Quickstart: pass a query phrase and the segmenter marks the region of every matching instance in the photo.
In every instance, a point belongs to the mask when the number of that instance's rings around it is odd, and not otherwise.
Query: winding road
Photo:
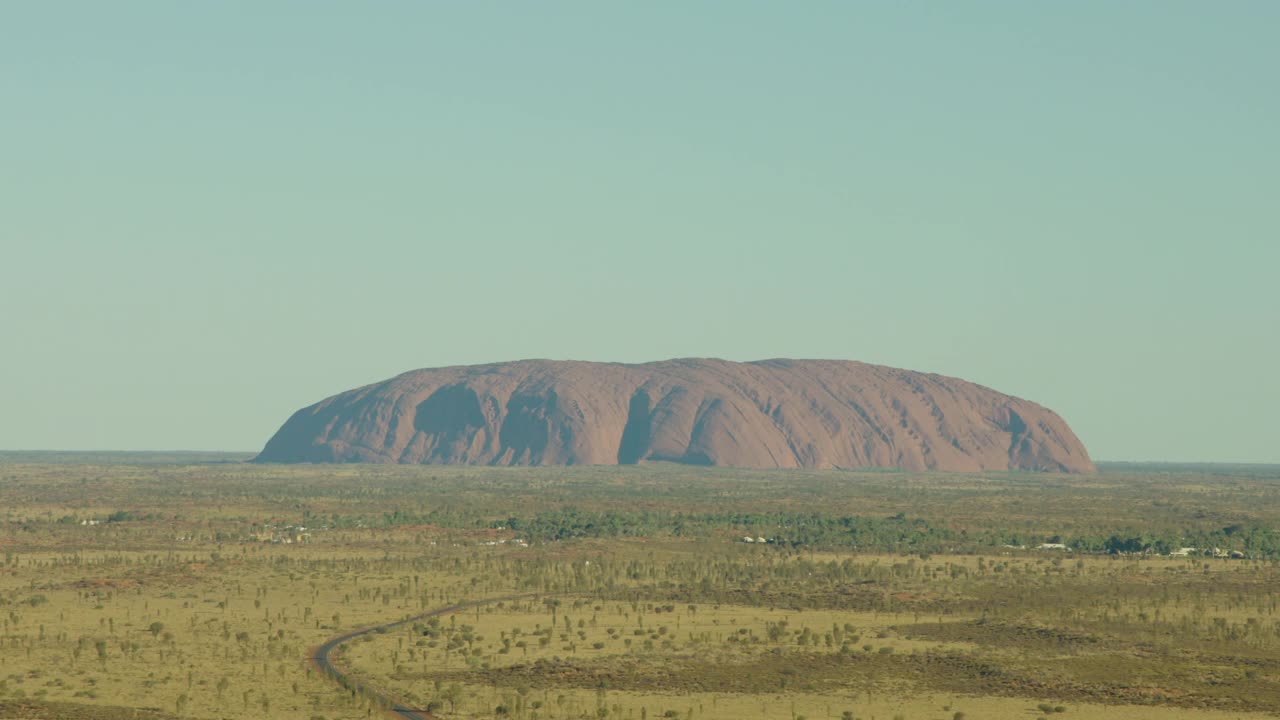
[[[397,621],[355,630],[333,637],[309,652],[309,659],[316,669],[328,676],[345,689],[363,694],[389,708],[388,712],[391,716],[413,720],[434,720],[434,716],[425,710],[408,707],[399,699],[355,678],[332,662],[330,655],[343,644],[362,636],[384,632],[433,617],[441,616],[484,605],[534,597],[536,595],[526,594],[489,598],[464,602],[411,616]]]

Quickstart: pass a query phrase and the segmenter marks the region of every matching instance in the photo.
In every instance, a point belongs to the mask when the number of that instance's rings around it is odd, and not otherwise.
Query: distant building
[[[1042,550],[1067,550],[1069,549],[1065,544],[1059,543],[1043,543],[1036,548]]]

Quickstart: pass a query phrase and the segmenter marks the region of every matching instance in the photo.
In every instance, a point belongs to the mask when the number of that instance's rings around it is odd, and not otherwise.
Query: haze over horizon
[[[955,376],[1039,403],[1062,415],[1097,460],[1280,463],[1280,297],[1274,277],[1280,262],[1280,135],[1276,3],[915,3],[908,5],[713,3],[628,7],[556,2],[524,6],[274,1],[201,6],[141,1],[9,4],[0,8],[0,213],[0,334],[0,449],[257,451],[293,411],[329,395],[418,368],[536,358],[639,362],[681,357],[846,359]]]

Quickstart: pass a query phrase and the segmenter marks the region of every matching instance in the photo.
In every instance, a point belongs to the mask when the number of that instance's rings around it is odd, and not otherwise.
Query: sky
[[[52,1],[0,3],[0,449],[259,449],[290,413],[329,395],[416,368],[534,358],[637,362],[678,357],[851,359],[957,376],[1044,404],[1064,416],[1097,460],[1280,462],[1280,17],[1280,4],[1267,1],[887,2],[349,2],[257,0],[204,3]]]

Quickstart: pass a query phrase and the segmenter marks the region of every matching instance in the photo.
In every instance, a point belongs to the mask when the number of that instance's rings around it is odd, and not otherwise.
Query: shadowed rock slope
[[[1089,473],[1094,468],[1085,448],[1063,420],[1045,407],[958,379],[855,362],[780,359],[741,363],[712,359],[679,359],[638,365],[541,360],[417,370],[380,383],[344,392],[294,413],[255,459],[260,462],[358,462],[503,465],[630,464],[648,461],[758,468],[899,467],[910,470],[1025,470]]]

